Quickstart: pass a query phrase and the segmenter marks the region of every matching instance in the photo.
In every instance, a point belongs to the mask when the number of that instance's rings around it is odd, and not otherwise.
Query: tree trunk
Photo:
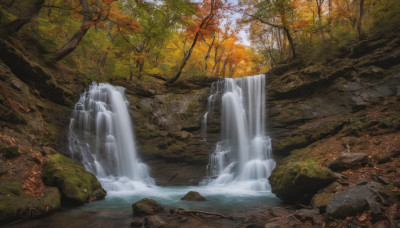
[[[214,33],[213,38],[213,39],[210,45],[209,44],[209,48],[206,55],[204,59],[205,59],[205,70],[207,71],[208,68],[207,61],[210,55],[210,53],[214,43],[216,37]]]
[[[19,31],[23,26],[30,22],[30,20],[34,17],[38,15],[45,1],[46,0],[31,0],[29,8],[22,16],[14,20],[8,24],[3,27],[2,30],[4,29],[9,35]]]
[[[129,81],[132,81],[133,77],[133,66],[129,65]]]
[[[107,57],[109,52],[107,51],[101,60],[99,68],[99,75],[101,80],[103,80],[104,73],[104,69]]]
[[[283,28],[285,32],[288,39],[289,43],[292,53],[293,58],[296,58],[297,56],[297,55],[294,42],[292,37],[290,33],[288,28],[285,27]]]
[[[360,11],[359,18],[357,22],[357,30],[360,38],[362,38],[364,34],[363,33],[362,25],[364,13],[364,0],[360,0]]]
[[[214,73],[216,67],[218,62],[218,53],[219,45],[215,47],[214,54],[214,64],[211,72],[211,76],[213,77],[215,76]]]
[[[177,74],[176,74],[174,78],[167,82],[170,84],[174,83],[180,76],[188,60],[189,59],[196,44],[199,36],[200,35],[200,31],[199,30],[196,34],[191,46],[188,52],[185,56],[180,66]]]
[[[58,61],[62,59],[73,51],[78,45],[86,33],[90,28],[91,27],[89,17],[85,16],[83,20],[82,24],[79,29],[65,45],[61,48],[53,53],[53,60]]]
[[[222,70],[222,77],[225,78],[226,71],[226,67],[228,59],[229,58],[226,58],[223,65]]]

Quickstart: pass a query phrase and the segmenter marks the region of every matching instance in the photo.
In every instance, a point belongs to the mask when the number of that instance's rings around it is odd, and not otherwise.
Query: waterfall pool
[[[76,208],[63,210],[42,218],[12,225],[11,227],[24,227],[28,228],[35,227],[56,227],[61,228],[74,227],[129,227],[133,218],[131,204],[145,198],[150,198],[155,200],[166,208],[177,208],[201,210],[220,213],[225,215],[234,216],[242,216],[252,214],[265,209],[280,205],[281,203],[271,192],[259,192],[243,191],[239,189],[229,188],[222,189],[217,187],[211,188],[207,186],[183,186],[165,187],[153,186],[155,187],[142,188],[136,191],[116,192],[109,192],[106,199],[81,206]],[[179,200],[189,191],[197,191],[207,199],[207,201],[196,202]]]

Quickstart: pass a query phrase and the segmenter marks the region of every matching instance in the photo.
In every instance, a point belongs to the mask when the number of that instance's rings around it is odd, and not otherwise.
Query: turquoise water
[[[243,191],[233,186],[229,188],[216,188],[192,186],[178,187],[156,187],[141,188],[141,190],[136,191],[124,192],[109,192],[106,198],[102,200],[71,209],[67,209],[42,218],[34,219],[30,221],[10,225],[10,227],[26,227],[24,228],[43,227],[74,228],[81,227],[129,227],[133,217],[131,207],[132,203],[136,202],[144,198],[152,198],[162,205],[167,208],[175,208],[192,209],[216,212],[229,216],[238,216],[255,213],[259,211],[280,205],[280,201],[270,192],[255,192]],[[197,191],[207,199],[207,201],[198,202],[192,201],[185,201],[179,200],[189,191]]]

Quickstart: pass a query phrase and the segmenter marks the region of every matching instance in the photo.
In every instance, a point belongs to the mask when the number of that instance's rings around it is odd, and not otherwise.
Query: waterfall
[[[275,162],[272,158],[271,140],[265,133],[265,75],[257,75],[257,76],[238,78],[237,79],[227,78],[222,81],[214,82],[208,102],[208,110],[203,119],[203,131],[206,132],[207,126],[207,116],[212,112],[215,101],[218,96],[221,100],[221,140],[217,143],[215,151],[210,156],[208,167],[208,177],[203,184],[210,186],[229,186],[233,184],[235,188],[242,188],[246,190],[266,191],[271,190],[267,179],[275,166]]]
[[[133,130],[127,106],[129,106],[124,94],[126,88],[103,83],[98,84],[94,83],[90,86],[88,91],[83,93],[74,108],[73,115],[70,121],[69,132],[69,149],[73,158],[80,160],[87,170],[97,176],[105,189],[109,191],[127,191],[154,183],[154,180],[150,177],[148,168],[145,164],[140,162],[137,156]]]

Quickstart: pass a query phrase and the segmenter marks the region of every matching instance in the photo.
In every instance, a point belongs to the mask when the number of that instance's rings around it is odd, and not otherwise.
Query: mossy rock
[[[132,205],[133,214],[136,216],[147,215],[152,215],[164,211],[164,207],[163,207],[154,200],[153,199],[145,198],[133,204]]]
[[[22,181],[18,179],[6,180],[8,179],[0,179],[0,224],[4,224],[20,219],[27,219],[43,215],[48,213],[59,209],[61,204],[60,198],[60,194],[58,189],[54,187],[46,187],[43,197],[35,197],[31,195],[26,194],[23,190],[22,185]]]
[[[79,204],[105,198],[106,192],[93,174],[88,172],[80,165],[75,161],[60,154],[49,155],[48,161],[43,165],[42,178],[45,184],[58,187],[62,195],[63,199],[66,203]]]
[[[305,162],[290,162],[278,165],[273,171],[269,179],[270,184],[272,188],[272,191],[277,197],[286,202],[303,202],[307,203],[316,192],[320,189],[327,186],[331,183],[336,180],[336,178],[330,169],[317,165],[312,161],[307,161]]]
[[[328,193],[323,193],[315,194],[311,200],[310,204],[314,207],[321,209],[323,211],[325,211],[326,207],[326,205],[330,202],[331,198],[336,194],[331,192],[330,192]]]

